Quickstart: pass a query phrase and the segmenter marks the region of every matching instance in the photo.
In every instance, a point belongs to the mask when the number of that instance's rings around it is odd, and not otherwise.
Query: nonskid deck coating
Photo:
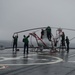
[[[17,74],[15,75],[25,75],[23,74],[30,75],[36,75],[34,74],[39,75],[74,75],[75,72],[73,72],[75,68],[75,64],[74,60],[75,62],[74,56],[75,58],[75,50],[70,50],[70,52],[68,55],[67,53],[63,51],[62,53],[62,51],[59,53],[54,53],[50,54],[48,50],[46,53],[46,51],[42,53],[41,52],[37,52],[39,53],[32,51],[34,52],[30,51],[29,50],[29,55],[25,55],[25,57],[24,59],[23,53],[23,49],[19,49],[21,50],[17,52],[17,54],[12,53],[12,49],[8,49],[4,50],[1,50],[0,53],[0,65],[2,65],[1,68],[2,66],[6,68],[0,69],[0,75],[11,75],[9,74],[13,75]],[[72,71],[73,73],[73,74],[71,73]]]

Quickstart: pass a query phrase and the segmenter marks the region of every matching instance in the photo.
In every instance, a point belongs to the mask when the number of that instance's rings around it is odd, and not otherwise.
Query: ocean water
[[[6,48],[9,47],[13,47],[13,41],[0,41],[0,48],[2,46]],[[18,47],[23,47],[23,42],[18,41],[20,42],[18,42]],[[70,43],[70,48],[75,48],[75,43]],[[32,42],[34,43],[32,44],[36,46],[37,43],[36,42]]]

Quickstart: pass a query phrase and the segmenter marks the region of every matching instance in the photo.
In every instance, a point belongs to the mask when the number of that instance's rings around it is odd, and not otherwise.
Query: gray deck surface
[[[29,53],[27,56],[26,54],[24,58],[23,54],[23,50],[21,47],[19,52],[18,50],[16,54],[12,52],[12,49],[10,49],[0,50],[0,75],[75,75],[75,51],[74,49],[70,49],[70,51],[68,55],[67,52],[63,51],[60,51],[60,53],[58,52],[54,53],[50,53],[50,51],[46,49],[42,52],[37,52],[33,51],[32,52],[30,48]]]

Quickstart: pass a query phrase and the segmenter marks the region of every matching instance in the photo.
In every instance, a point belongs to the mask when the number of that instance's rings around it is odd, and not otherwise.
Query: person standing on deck
[[[43,39],[44,31],[45,30],[41,29],[41,39]]]
[[[65,47],[65,33],[63,31],[61,37],[62,38],[61,40],[62,50],[64,45]]]
[[[67,53],[69,53],[69,42],[70,44],[68,36],[66,36],[66,43],[67,49]]]
[[[14,35],[16,36],[13,35],[13,52],[15,47],[15,51],[17,51],[17,46],[18,38],[18,34]]]
[[[29,39],[28,41],[29,35],[26,37],[24,34],[23,38],[24,36],[23,40],[24,44],[24,57],[25,55],[25,50],[27,47],[27,55],[28,53],[28,48],[29,44],[28,46],[29,42]]]
[[[47,37],[51,42],[51,27],[49,25],[46,29],[47,33]]]

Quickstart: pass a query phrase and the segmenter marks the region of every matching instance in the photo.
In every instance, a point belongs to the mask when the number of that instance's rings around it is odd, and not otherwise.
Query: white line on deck
[[[12,64],[0,64],[3,65],[8,65],[13,66],[14,65],[18,66],[23,65],[40,65],[49,64],[53,64],[58,63],[63,61],[63,59],[61,59],[61,58],[48,55],[45,56],[50,57],[56,59],[51,61],[46,61],[46,59],[42,58],[44,59],[34,59],[36,60],[40,60],[45,61],[47,62],[43,62],[41,63],[40,61],[40,63],[36,61],[36,64],[35,62],[23,64],[17,64],[19,63],[15,64],[10,63]],[[22,58],[24,56],[18,56],[20,57],[10,58],[3,58],[3,60],[0,60],[0,61],[13,60],[17,60]],[[24,58],[30,60],[35,60],[32,58]],[[30,56],[35,56],[35,54],[29,54],[31,55],[27,55]],[[39,56],[40,56],[40,55],[39,54]],[[48,59],[47,58],[47,60],[48,60]]]

